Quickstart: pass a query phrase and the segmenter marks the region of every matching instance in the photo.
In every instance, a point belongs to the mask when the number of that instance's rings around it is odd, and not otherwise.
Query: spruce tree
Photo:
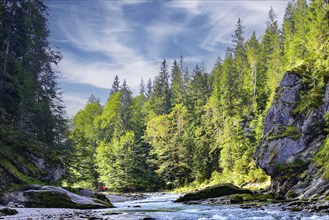
[[[172,67],[171,76],[172,81],[171,82],[171,102],[174,107],[176,104],[180,104],[183,103],[185,94],[184,93],[184,87],[183,76],[180,68],[175,60]]]
[[[165,59],[164,59],[161,65],[160,71],[156,78],[155,79],[154,83],[154,87],[152,95],[150,98],[150,102],[153,110],[155,114],[159,115],[169,113],[171,108],[171,103],[170,99],[171,95],[170,92],[169,79],[169,75],[167,63]]]

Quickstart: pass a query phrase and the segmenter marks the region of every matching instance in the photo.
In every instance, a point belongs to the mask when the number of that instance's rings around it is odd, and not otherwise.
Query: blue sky
[[[237,20],[241,17],[245,30],[245,39],[249,38],[253,30],[260,36],[264,32],[269,9],[273,7],[281,24],[287,1],[255,1],[185,0],[174,1],[166,0],[151,1],[135,0],[45,0],[45,4],[50,8],[49,22],[50,34],[50,42],[53,47],[58,47],[62,53],[63,59],[57,68],[61,73],[60,86],[64,93],[64,101],[67,107],[67,113],[71,118],[79,109],[83,108],[91,94],[100,98],[102,102],[106,102],[114,78],[117,74],[121,82],[125,79],[133,92],[137,93],[141,79],[147,80],[152,79],[158,74],[163,57],[169,62],[170,69],[173,61],[183,55],[186,64],[192,69],[195,65],[203,62],[208,71],[211,70],[218,56],[224,57],[225,49],[231,44],[231,36],[234,32]]]

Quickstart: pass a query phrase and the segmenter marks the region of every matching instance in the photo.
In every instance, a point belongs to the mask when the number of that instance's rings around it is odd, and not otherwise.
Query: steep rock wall
[[[256,149],[254,155],[257,165],[264,169],[267,174],[271,176],[271,181],[270,192],[277,193],[285,197],[293,197],[302,196],[307,198],[321,194],[325,194],[329,187],[329,181],[322,178],[322,174],[321,167],[317,166],[313,159],[325,140],[327,135],[325,131],[325,122],[324,117],[329,108],[329,85],[327,85],[323,95],[321,106],[308,111],[300,112],[294,112],[296,105],[303,101],[300,95],[302,93],[307,93],[309,88],[306,84],[303,84],[301,75],[289,72],[284,75],[276,92],[274,100],[264,120],[264,135]]]

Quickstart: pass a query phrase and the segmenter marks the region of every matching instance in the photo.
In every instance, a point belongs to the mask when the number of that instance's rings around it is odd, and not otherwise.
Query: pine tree
[[[184,85],[183,76],[180,68],[175,60],[172,67],[171,76],[172,81],[171,82],[171,102],[174,107],[176,104],[180,104],[183,103],[185,94],[184,93]]]
[[[307,58],[310,59],[315,60],[316,68],[317,75],[326,75],[325,73],[329,71],[329,63],[327,53],[328,55],[329,47],[329,3],[319,0],[313,0],[310,5],[308,9],[308,17],[307,15],[308,20],[307,25],[309,29],[309,32],[306,37],[307,41],[306,47],[307,49]]]
[[[160,71],[154,82],[154,87],[152,95],[150,98],[150,102],[153,110],[155,114],[159,115],[169,113],[169,112],[171,108],[170,96],[169,77],[168,69],[166,60],[164,58],[164,60],[161,65]]]
[[[293,51],[293,40],[295,32],[296,32],[295,27],[295,21],[294,17],[295,5],[294,1],[289,1],[287,7],[285,11],[283,25],[283,30],[284,50],[284,57],[285,67],[288,69],[292,67],[295,63],[295,59]]]
[[[280,31],[277,24],[276,15],[272,7],[269,12],[269,16],[267,22],[267,27],[265,31],[265,34],[262,41],[262,45],[264,52],[263,57],[264,55],[264,60],[266,67],[266,71],[268,82],[269,93],[274,95],[274,91],[277,86],[282,75],[281,58],[281,48]]]
[[[147,99],[149,99],[153,93],[153,90],[152,81],[153,80],[149,79],[146,86],[146,94],[145,95]]]
[[[75,184],[81,187],[93,187],[97,188],[98,174],[96,170],[96,149],[98,145],[100,132],[96,127],[94,123],[96,118],[102,114],[103,109],[100,104],[100,100],[95,98],[94,96],[91,96],[87,104],[84,109],[79,111],[74,117],[72,121],[70,133],[69,138],[72,139],[74,148],[72,154],[69,158],[68,164],[69,172],[67,176],[70,184]]]
[[[37,140],[51,146],[57,146],[61,145],[66,128],[66,121],[64,117],[65,113],[60,92],[57,86],[57,76],[53,70],[53,66],[57,65],[61,58],[60,54],[51,48],[47,40],[49,33],[46,17],[48,10],[46,6],[39,0],[29,1],[23,0],[13,1],[11,0],[1,1],[1,30],[0,45],[2,49],[0,57],[0,67],[2,70],[0,74],[0,97],[1,119],[6,126],[8,131],[12,131],[20,133],[21,138],[27,140]]]
[[[140,95],[146,96],[145,95],[145,91],[146,93],[145,88],[144,82],[142,77],[140,84],[139,96]]]
[[[115,93],[119,92],[120,88],[120,82],[118,76],[116,75],[113,82],[112,87],[110,91],[110,96],[114,94]]]
[[[292,42],[294,58],[296,60],[295,63],[296,63],[304,59],[306,55],[306,38],[308,30],[307,23],[307,5],[306,0],[296,0],[296,2],[294,6],[294,12],[293,17],[294,21],[295,33],[294,33]]]
[[[237,74],[237,78],[235,80],[236,85],[236,89],[238,90],[240,95],[235,97],[237,99],[239,98],[241,100],[237,100],[237,103],[241,109],[246,109],[246,112],[240,112],[243,114],[249,114],[252,103],[251,97],[252,89],[251,84],[252,86],[252,78],[250,73],[249,75],[249,64],[247,59],[247,55],[245,49],[244,33],[244,29],[241,19],[238,19],[236,26],[235,34],[232,37],[233,49],[232,47],[234,60],[235,70]],[[248,107],[250,108],[243,108]]]

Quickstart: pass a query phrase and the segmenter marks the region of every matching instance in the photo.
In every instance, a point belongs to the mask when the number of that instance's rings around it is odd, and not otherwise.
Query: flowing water
[[[178,203],[173,203],[173,201],[179,197],[175,194],[150,194],[146,199],[113,203],[117,207],[113,209],[99,210],[99,211],[103,218],[120,220],[139,219],[173,220],[206,220],[229,219],[255,219],[264,220],[281,219],[285,220],[296,219],[329,219],[329,215],[322,215],[318,213],[300,212],[283,211],[278,208],[273,206],[263,207],[263,210],[259,208],[242,209],[239,205],[189,205]]]

